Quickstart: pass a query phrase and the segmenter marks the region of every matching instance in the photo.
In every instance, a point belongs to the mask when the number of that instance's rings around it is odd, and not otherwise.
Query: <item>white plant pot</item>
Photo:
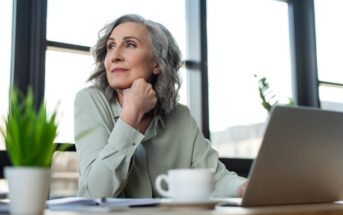
[[[7,180],[9,189],[10,209],[10,214],[43,214],[45,208],[45,204],[48,197],[50,183],[50,179],[51,175],[50,168],[22,167],[5,167],[5,176]]]

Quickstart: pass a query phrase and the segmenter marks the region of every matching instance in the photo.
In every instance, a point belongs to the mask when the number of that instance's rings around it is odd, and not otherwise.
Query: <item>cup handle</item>
[[[166,174],[161,174],[163,175],[160,175],[156,178],[155,185],[158,192],[160,194],[165,197],[170,197],[170,189],[167,190],[163,189],[161,185],[162,181],[165,181],[168,185],[169,187],[168,178]]]

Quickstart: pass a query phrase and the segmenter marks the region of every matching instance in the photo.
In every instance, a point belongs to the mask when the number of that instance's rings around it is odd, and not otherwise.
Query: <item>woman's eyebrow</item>
[[[123,39],[124,41],[133,39],[139,41],[137,42],[141,42],[137,37],[131,36],[127,36],[123,37]],[[111,37],[109,37],[107,41],[107,42],[110,41],[115,41],[115,39]]]
[[[139,41],[137,42],[141,42],[137,37],[131,36],[126,36],[122,39],[124,40],[128,40],[133,39]]]
[[[108,38],[107,42],[110,41],[115,41],[115,39],[110,37],[111,38]]]

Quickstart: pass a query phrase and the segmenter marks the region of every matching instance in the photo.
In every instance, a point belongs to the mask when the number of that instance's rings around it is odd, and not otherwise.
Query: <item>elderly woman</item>
[[[107,25],[100,31],[97,43],[93,49],[96,65],[95,71],[89,78],[93,85],[80,91],[75,97],[75,133],[79,134],[90,129],[94,130],[76,143],[80,176],[79,187],[79,195],[93,198],[108,197],[125,197],[129,198],[150,197],[159,197],[154,187],[154,181],[157,176],[171,169],[184,168],[211,168],[215,170],[215,189],[214,194],[221,197],[243,195],[246,184],[246,180],[227,170],[223,164],[218,160],[218,154],[211,146],[208,140],[204,138],[186,106],[177,103],[180,84],[180,78],[178,72],[181,65],[181,56],[180,51],[170,32],[162,25],[137,15],[125,15]]]

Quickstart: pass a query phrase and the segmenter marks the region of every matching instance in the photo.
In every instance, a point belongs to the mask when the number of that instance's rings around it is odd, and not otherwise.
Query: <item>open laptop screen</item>
[[[249,184],[242,202],[242,206],[258,206],[315,203],[331,202],[343,199],[343,113],[302,107],[292,107],[276,106],[271,113],[262,143],[259,153],[252,166],[249,178]]]

